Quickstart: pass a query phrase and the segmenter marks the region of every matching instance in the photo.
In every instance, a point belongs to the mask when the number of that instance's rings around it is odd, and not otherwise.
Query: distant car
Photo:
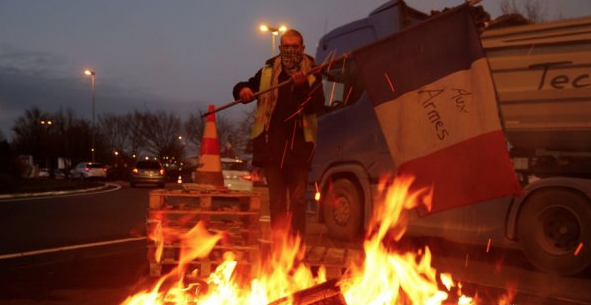
[[[228,158],[221,158],[222,173],[224,178],[224,184],[227,188],[231,190],[242,191],[253,191],[253,185],[251,172],[248,170],[248,166],[246,161],[240,159]]]
[[[50,172],[49,168],[41,168],[40,170],[39,168],[38,178],[45,179],[51,178],[50,177]]]
[[[53,172],[53,177],[56,179],[65,179],[65,174],[63,170],[59,169],[55,169]]]
[[[134,166],[131,171],[130,176],[130,186],[134,187],[138,184],[155,184],[159,187],[164,187],[165,183],[165,169],[159,161],[153,160],[139,160]]]
[[[105,181],[107,177],[107,170],[106,166],[101,163],[97,162],[82,162],[77,164],[74,168],[70,170],[70,178],[74,180],[76,179],[85,180],[101,180]]]

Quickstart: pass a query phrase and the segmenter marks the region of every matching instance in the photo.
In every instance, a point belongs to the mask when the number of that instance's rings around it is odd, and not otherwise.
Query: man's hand
[[[247,87],[245,87],[240,90],[239,95],[240,99],[243,104],[246,104],[254,100],[254,95],[253,91],[249,88]]]
[[[292,78],[296,86],[301,86],[305,84],[306,84],[307,80],[306,74],[300,70],[292,75]]]

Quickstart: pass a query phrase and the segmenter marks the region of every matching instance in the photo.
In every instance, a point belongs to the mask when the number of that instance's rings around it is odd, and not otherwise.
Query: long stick
[[[226,104],[206,113],[201,116],[205,117],[209,115],[228,108],[240,103],[243,101],[239,99],[232,102]],[[276,85],[262,91],[254,93],[254,98],[283,86],[288,84],[292,81],[291,77],[290,79],[280,83]]]
[[[318,66],[311,70],[306,73],[306,76],[311,75],[309,74],[317,73],[321,71],[330,65],[334,63],[345,59],[350,56],[350,53],[343,53],[340,57],[333,59],[328,62]],[[267,93],[288,84],[294,80],[291,78],[278,84],[261,91],[254,93],[254,98],[256,98],[263,94]],[[205,117],[207,116],[236,105],[237,104],[244,103],[239,99],[221,106],[217,108],[202,115],[201,117]]]

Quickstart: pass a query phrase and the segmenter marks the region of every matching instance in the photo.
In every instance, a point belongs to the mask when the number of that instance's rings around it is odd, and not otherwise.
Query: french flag
[[[520,194],[521,190],[511,164],[503,131],[500,123],[495,91],[488,63],[467,4],[465,4],[439,14],[421,23],[353,52],[352,56],[363,80],[366,89],[374,104],[374,108],[397,169],[396,175],[414,176],[416,188],[432,187],[432,213],[464,205],[501,197]]]

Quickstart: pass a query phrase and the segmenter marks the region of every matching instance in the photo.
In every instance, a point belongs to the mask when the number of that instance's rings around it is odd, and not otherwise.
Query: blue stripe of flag
[[[469,69],[473,62],[485,56],[476,30],[472,23],[469,7],[465,4],[432,17],[416,25],[353,52],[353,56],[367,91],[375,106],[394,99],[408,92],[413,91],[457,71]]]

